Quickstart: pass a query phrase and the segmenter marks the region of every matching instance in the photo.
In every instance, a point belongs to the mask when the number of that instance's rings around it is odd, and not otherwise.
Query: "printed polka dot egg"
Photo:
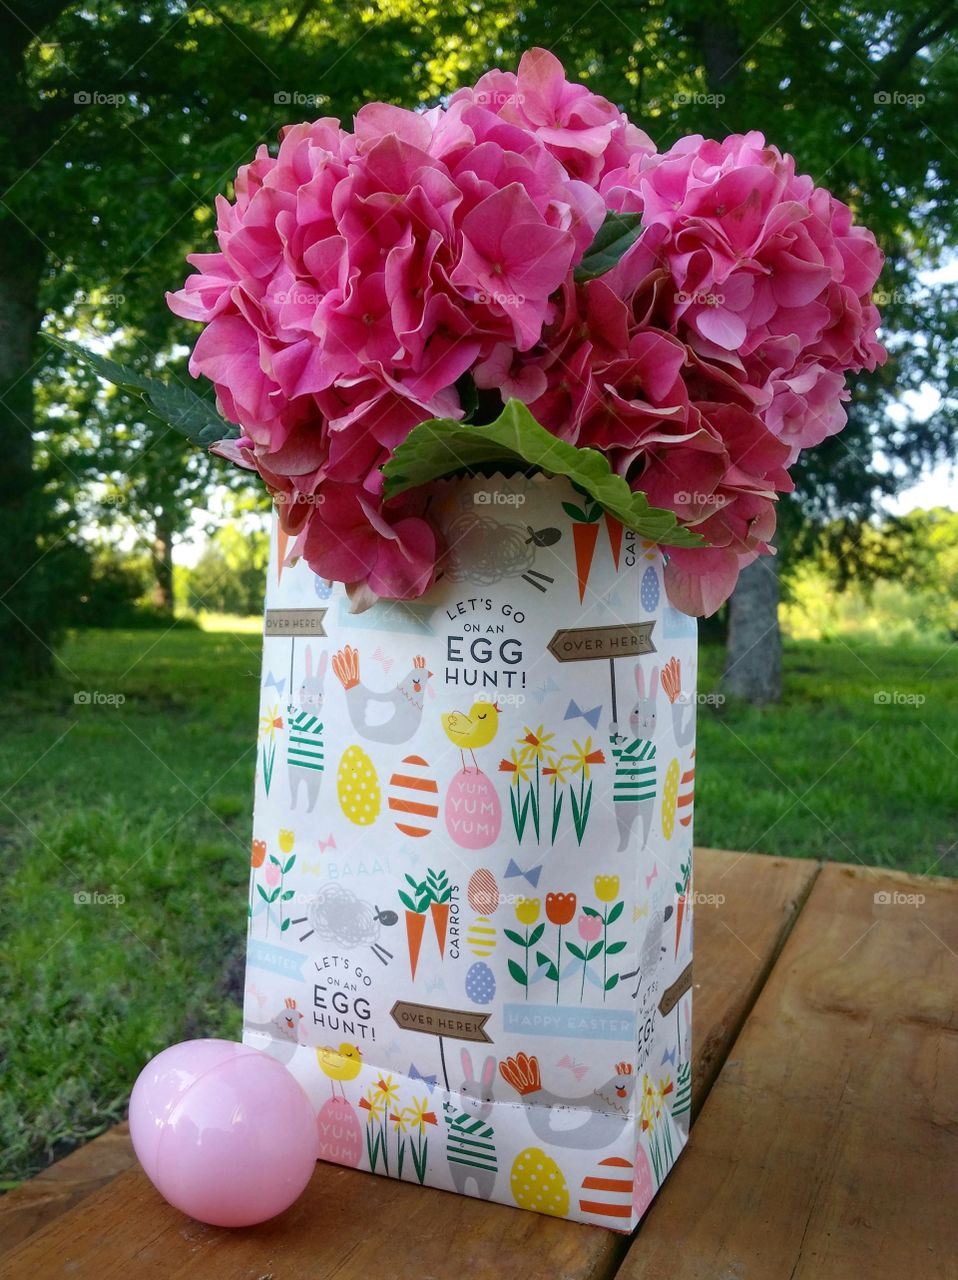
[[[660,592],[658,576],[654,567],[650,565],[645,569],[640,582],[640,605],[647,612],[655,612],[659,602]]]
[[[663,788],[662,803],[662,830],[666,839],[671,839],[673,834],[675,822],[678,798],[679,778],[680,773],[678,760],[673,757],[667,769]]]
[[[495,996],[496,990],[496,983],[493,971],[484,961],[477,961],[470,966],[466,975],[465,984],[465,991],[468,998],[475,1004],[484,1005],[491,1003]]]
[[[520,1152],[513,1163],[510,1178],[510,1186],[514,1202],[520,1208],[559,1217],[568,1216],[570,1197],[565,1177],[555,1160],[539,1148],[528,1148]]]
[[[380,813],[381,795],[377,774],[371,758],[362,748],[354,744],[347,748],[340,763],[337,778],[337,792],[340,806],[345,817],[356,825],[367,826],[373,824]]]

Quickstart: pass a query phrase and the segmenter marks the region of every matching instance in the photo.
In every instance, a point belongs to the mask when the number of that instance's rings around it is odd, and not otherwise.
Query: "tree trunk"
[[[729,624],[725,668],[721,686],[727,695],[742,698],[756,705],[779,701],[781,696],[782,645],[778,619],[779,585],[777,557],[766,556],[757,560],[743,570],[729,604]]]
[[[34,238],[12,218],[6,218],[0,231],[0,450],[3,454],[0,469],[0,656],[0,682],[11,685],[51,673],[52,665],[51,639],[57,627],[49,562],[45,563],[42,536],[48,529],[49,511],[41,477],[34,469],[34,400],[32,371],[35,337],[39,320],[38,295],[43,253]]]
[[[174,610],[173,553],[173,529],[172,522],[165,512],[160,511],[155,521],[152,554],[154,573],[153,603],[156,608],[172,617]]]

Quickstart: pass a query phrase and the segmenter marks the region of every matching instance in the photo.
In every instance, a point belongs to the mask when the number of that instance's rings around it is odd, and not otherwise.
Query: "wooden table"
[[[851,866],[698,850],[696,922],[693,1107],[691,1143],[633,1238],[322,1164],[301,1200],[280,1218],[254,1229],[230,1231],[198,1225],[167,1206],[133,1164],[124,1128],[114,1129],[0,1201],[1,1276],[24,1280],[53,1277],[141,1280],[603,1280],[902,1280],[909,1276],[958,1278],[958,883]]]

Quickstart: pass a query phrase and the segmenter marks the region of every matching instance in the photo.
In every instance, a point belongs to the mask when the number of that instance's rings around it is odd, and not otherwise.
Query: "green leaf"
[[[594,918],[600,918],[601,913],[597,910],[591,907],[583,905],[582,908],[583,913]]]
[[[585,956],[582,950],[576,944],[567,941],[566,946],[570,953],[580,960],[584,960]]]
[[[268,903],[270,899],[261,884],[257,884],[256,887],[258,892],[264,901]]]
[[[398,894],[401,901],[406,908],[411,911],[416,912],[417,908],[414,904],[412,898],[403,891],[399,889]]]
[[[619,974],[615,974],[608,978],[605,984],[605,990],[608,991],[612,990],[617,984],[619,980]]]
[[[387,499],[457,472],[485,466],[517,466],[523,469],[537,468],[549,475],[564,476],[584,487],[590,496],[628,528],[657,544],[687,547],[707,546],[701,535],[680,525],[672,512],[652,507],[642,492],[632,492],[624,478],[613,473],[604,454],[596,450],[577,447],[556,437],[539,424],[521,401],[510,399],[496,422],[481,426],[463,424],[447,419],[433,419],[416,426],[383,467],[384,494]]]
[[[284,875],[289,872],[295,863],[297,855],[293,854],[287,860],[282,869]]]
[[[607,954],[611,955],[619,953],[625,949],[627,945],[626,941],[618,941],[607,946]]]
[[[529,939],[529,945],[532,946],[538,943],[544,932],[545,926],[545,922],[540,922],[533,930]]]
[[[407,873],[406,872],[405,877],[406,882],[415,890],[418,891],[419,889],[419,884],[411,874]]]
[[[599,276],[612,269],[628,249],[634,244],[641,234],[641,213],[623,213],[607,210],[604,222],[598,230],[592,242],[574,273],[575,282],[581,283]]]
[[[295,890],[286,890],[282,895],[281,900],[285,902],[291,900],[295,895]]]
[[[280,891],[278,887],[272,891],[267,900],[269,904],[274,903],[277,899],[279,895]]]
[[[558,971],[556,965],[546,953],[539,951],[536,955],[537,967],[546,969],[546,974],[550,981],[557,981],[558,977]]]
[[[520,965],[514,959],[508,959],[508,965],[509,971],[513,978],[524,987],[527,986],[527,979],[524,971]]]
[[[291,922],[289,918],[282,920],[281,927],[281,932],[285,932],[290,926]]]
[[[524,947],[527,945],[524,937],[514,930],[504,928],[503,931],[505,937],[515,944]]]
[[[280,862],[278,858],[274,855],[269,855],[269,861],[275,865],[280,867]]]
[[[597,941],[589,950],[587,958],[590,961],[594,959],[602,952],[603,944],[601,941]]]
[[[588,518],[585,512],[572,503],[562,502],[561,504],[564,511],[568,515],[574,520],[581,522],[588,522]]]
[[[618,920],[624,909],[624,902],[620,901],[613,906],[609,912],[607,923],[611,924]]]
[[[216,410],[212,403],[181,383],[140,375],[107,358],[57,336],[45,334],[49,341],[92,369],[97,375],[122,390],[143,400],[150,411],[167,425],[200,447],[206,447],[224,438],[235,439],[240,435],[239,429],[225,420]]]

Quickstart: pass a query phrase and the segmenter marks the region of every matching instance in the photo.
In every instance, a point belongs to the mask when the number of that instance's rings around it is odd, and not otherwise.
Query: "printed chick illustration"
[[[347,708],[353,727],[359,735],[370,741],[393,745],[404,743],[413,737],[421,722],[426,688],[432,672],[427,670],[424,656],[414,656],[412,669],[393,689],[383,692],[372,691],[361,682],[359,651],[347,644],[331,658],[331,667],[345,690]]]
[[[475,756],[475,749],[489,745],[495,739],[499,726],[499,708],[497,703],[481,701],[473,704],[468,714],[457,711],[443,714],[441,718],[444,731],[451,742],[459,748],[464,773],[466,769],[464,754],[466,750],[470,752],[476,772],[480,772]]]
[[[330,1047],[317,1048],[316,1052],[320,1069],[330,1079],[333,1096],[335,1096],[337,1082],[345,1099],[345,1091],[343,1082],[355,1079],[359,1074],[362,1064],[361,1049],[344,1041],[336,1051]]]

